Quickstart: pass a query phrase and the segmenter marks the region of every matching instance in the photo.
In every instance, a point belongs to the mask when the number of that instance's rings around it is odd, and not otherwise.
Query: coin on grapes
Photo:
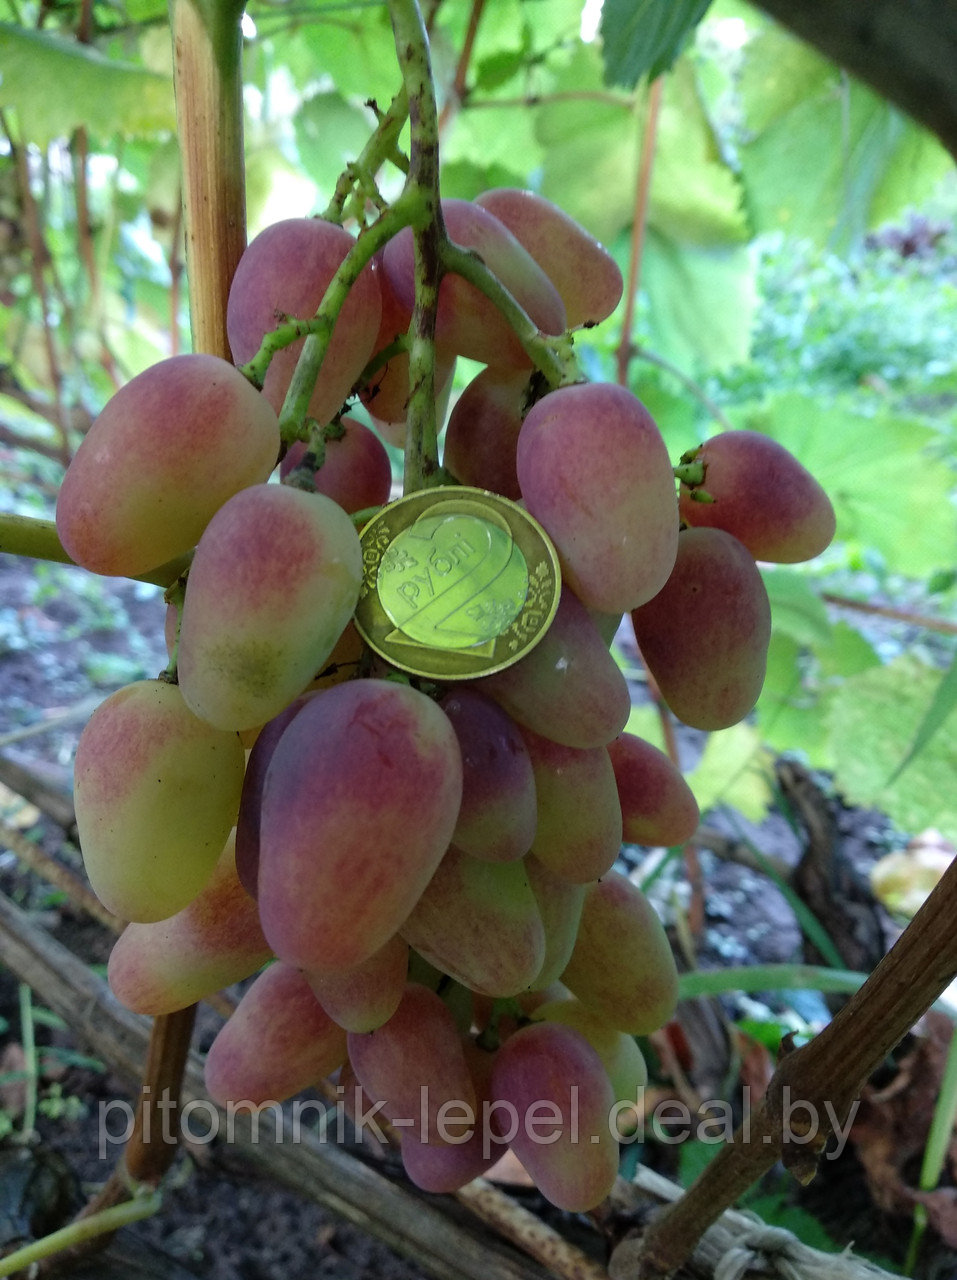
[[[523,658],[544,636],[558,608],[560,572],[556,551],[541,526],[518,505],[493,493],[470,487],[447,486],[419,491],[387,505],[362,529],[363,579],[355,623],[366,644],[392,665],[411,674],[438,680],[464,680],[502,670]]]

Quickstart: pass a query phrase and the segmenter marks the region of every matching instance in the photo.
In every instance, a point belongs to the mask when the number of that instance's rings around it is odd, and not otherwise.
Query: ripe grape
[[[835,533],[835,512],[823,488],[790,451],[771,438],[749,430],[734,430],[716,435],[693,453],[693,459],[704,465],[705,474],[700,486],[711,497],[709,502],[695,501],[692,488],[682,483],[680,495],[680,517],[690,526],[720,528],[735,536],[759,560],[790,563],[813,559],[829,545]]]
[[[379,679],[361,679],[323,690],[296,715],[274,750],[263,792],[260,844],[259,901],[263,931],[279,957],[310,971],[338,971],[355,967],[383,946],[405,921],[441,861],[455,825],[462,794],[461,756],[452,726],[435,702],[405,684]]]
[[[540,972],[546,951],[541,915],[522,862],[491,862],[470,857],[453,846],[449,849],[399,932],[411,946],[431,963],[472,990],[494,996],[511,996],[532,985]]]
[[[189,711],[177,686],[162,681],[142,680],[118,690],[97,707],[80,736],[75,759],[75,812],[84,864],[94,891],[107,908],[123,919],[144,922],[163,920],[186,907],[210,878],[238,812],[245,755],[237,735],[213,728]]]
[[[678,518],[674,477],[666,446],[649,412],[628,390],[614,384],[586,384],[561,387],[537,402],[526,415],[517,443],[517,474],[527,509],[543,526],[555,544],[562,566],[563,578],[586,607],[605,613],[622,613],[643,604],[661,589],[673,568],[677,546]]]
[[[630,733],[623,733],[607,747],[615,775],[623,821],[623,838],[626,842],[647,846],[670,846],[682,844],[691,839],[698,827],[700,816],[696,800],[680,771],[667,755],[646,741]]]
[[[348,1034],[348,1058],[359,1082],[372,1101],[383,1101],[385,1116],[392,1122],[400,1121],[405,1141],[441,1144],[449,1132],[447,1103],[457,1103],[475,1113],[476,1095],[458,1029],[451,1013],[438,995],[418,983],[408,983],[394,1015],[374,1032]],[[457,1121],[462,1117],[460,1111],[450,1118]]]
[[[341,424],[344,434],[339,438],[326,438],[324,460],[318,469],[308,468],[308,476],[316,491],[329,497],[349,514],[385,504],[389,500],[392,484],[391,464],[382,441],[367,427],[351,417],[342,417]],[[301,441],[292,445],[282,463],[280,472],[283,479],[296,468],[303,465],[308,445]]]
[[[240,489],[266,480],[278,460],[279,426],[271,406],[233,366],[213,355],[187,354],[161,361],[127,383],[112,397],[88,431],[65,475],[57,500],[56,525],[63,546],[75,562],[96,573],[138,576],[191,549],[218,508]]]
[[[397,934],[365,960],[353,968],[334,973],[306,973],[307,978],[317,998],[333,1019],[347,1031],[370,1032],[379,1027],[393,1015],[403,996],[409,964],[409,947]]]
[[[507,861],[523,857],[532,845],[537,817],[534,775],[526,746],[515,723],[502,708],[473,688],[457,687],[446,694],[440,702],[456,733],[462,757],[463,771],[463,789],[462,802],[452,840],[459,849],[473,856],[495,861]]]
[[[316,999],[301,971],[278,960],[256,978],[211,1044],[205,1063],[205,1083],[210,1096],[221,1105],[246,1103],[258,1108],[273,1102],[281,1102],[336,1071],[347,1057],[347,1033],[330,1018]]]
[[[492,697],[522,726],[563,745],[585,748],[604,745],[619,734],[627,721],[631,707],[629,688],[593,619],[568,587],[563,586],[557,611],[549,630],[532,651],[511,667],[473,682],[473,686]]]
[[[544,270],[556,287],[565,307],[567,326],[571,328],[594,325],[608,317],[616,308],[623,292],[623,279],[617,264],[605,248],[578,223],[556,205],[534,192],[512,188],[499,188],[486,191],[476,197],[475,203],[498,217]]]
[[[634,1038],[612,1027],[597,1014],[575,997],[548,1001],[537,1006],[531,1013],[532,1021],[555,1022],[570,1027],[579,1032],[595,1050],[602,1062],[611,1083],[616,1102],[635,1102],[648,1079],[647,1067],[643,1056]]]
[[[615,1100],[608,1076],[597,1053],[579,1032],[553,1021],[528,1024],[509,1037],[496,1052],[491,1069],[491,1093],[498,1105],[496,1113],[501,1122],[503,1103],[508,1105],[512,1122],[507,1134],[509,1145],[542,1192],[555,1206],[571,1211],[584,1211],[597,1205],[610,1191],[618,1171],[618,1142],[609,1124]]]
[[[525,870],[541,915],[545,939],[545,952],[542,965],[535,979],[536,989],[543,989],[556,982],[567,966],[576,940],[586,890],[584,885],[555,874],[538,858],[530,852],[525,859]]]
[[[458,245],[475,251],[543,332],[556,335],[565,331],[565,308],[553,284],[530,255],[500,221],[481,207],[464,200],[442,200],[442,210],[449,238]],[[435,338],[437,351],[445,360],[459,354],[498,367],[528,366],[529,361],[514,331],[494,304],[460,276],[449,274],[443,278],[439,291]],[[381,261],[401,306],[411,314],[414,293],[412,229],[406,228],[386,244]]]
[[[264,336],[287,319],[311,319],[316,313],[331,279],[354,244],[353,237],[339,225],[312,218],[290,218],[266,228],[248,245],[239,262],[230,289],[227,308],[227,335],[235,363],[246,364],[257,352]],[[368,266],[350,290],[337,320],[307,411],[321,424],[327,423],[339,411],[372,353],[380,323],[381,303],[378,278]],[[301,338],[272,357],[264,383],[263,395],[279,412],[304,342]]]
[[[516,448],[529,393],[528,369],[510,370],[488,367],[472,379],[452,409],[445,433],[443,465],[462,484],[489,490],[516,501],[522,497],[516,470]]]
[[[677,998],[677,971],[665,931],[654,909],[638,888],[622,875],[613,870],[587,889],[574,950],[560,981],[587,1006],[616,1029],[633,1034],[647,1034],[665,1024],[673,1014]]]
[[[543,864],[556,875],[578,884],[593,881],[610,869],[619,854],[622,838],[622,814],[612,765],[605,747],[583,749],[564,746],[526,730],[523,734],[534,772],[538,814],[536,832],[530,849]]]
[[[763,581],[750,553],[736,538],[720,529],[691,527],[680,533],[677,559],[671,577],[656,597],[632,613],[636,636],[643,657],[668,706],[686,725],[712,731],[734,725],[750,712],[759,697],[765,675],[771,625],[770,606]]]
[[[224,505],[210,523],[197,548],[189,576],[180,632],[179,679],[187,704],[198,715],[220,728],[247,729],[267,722],[304,689],[326,661],[357,603],[362,568],[359,538],[348,516],[330,498],[278,485],[263,485],[247,488]]]
[[[245,891],[236,874],[234,842],[228,840],[210,879],[197,896],[182,910],[165,921],[129,924],[113,947],[108,964],[108,979],[114,995],[131,1011],[156,1016],[182,1009],[255,973],[272,955],[260,927],[255,902]]]

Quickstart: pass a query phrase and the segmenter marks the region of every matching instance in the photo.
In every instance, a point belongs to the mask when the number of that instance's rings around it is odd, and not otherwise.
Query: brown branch
[[[818,1158],[835,1123],[843,1123],[869,1076],[957,975],[957,933],[952,925],[957,907],[957,865],[955,861],[875,971],[825,1029],[808,1044],[784,1056],[746,1133],[739,1129],[731,1143],[721,1150],[684,1197],[653,1220],[647,1231],[635,1280],[657,1280],[679,1268],[707,1227],[779,1159],[804,1183],[813,1176]],[[794,1102],[796,1115],[788,1110]]]
[[[34,290],[41,312],[41,325],[49,380],[54,394],[56,406],[55,415],[50,419],[59,431],[61,441],[60,458],[68,466],[71,456],[63,394],[63,379],[50,318],[50,301],[44,271],[45,266],[52,260],[43,235],[38,206],[32,192],[27,154],[24,147],[15,142],[4,115],[0,111],[0,124],[7,136],[16,170],[25,231],[30,252],[30,270]]]
[[[620,342],[616,353],[617,381],[622,386],[628,386],[628,368],[632,352],[632,333],[646,230],[651,181],[657,137],[657,124],[663,88],[663,77],[659,76],[651,85],[648,97],[648,111],[643,132],[639,165],[636,181],[635,206],[632,231],[628,278],[626,286],[626,307]]]
[[[957,636],[957,624],[946,619],[934,618],[904,609],[857,600],[833,593],[823,592],[822,599],[831,604],[876,616],[903,622],[924,629]]]
[[[774,1270],[773,1259],[786,1260],[789,1275],[826,1276],[828,1280],[891,1280],[890,1274],[847,1250],[840,1254],[824,1253],[809,1247],[781,1228],[767,1228],[752,1215],[729,1210],[706,1231],[681,1269],[680,1275],[698,1280],[712,1280],[718,1266],[734,1250],[742,1265],[734,1270],[735,1275],[743,1274],[741,1268],[747,1263],[747,1273]],[[634,1275],[641,1248],[639,1225],[658,1205],[672,1203],[682,1195],[681,1188],[650,1169],[638,1166],[632,1184],[619,1180],[608,1202],[603,1218],[608,1228],[623,1238],[613,1253],[609,1268],[610,1280],[630,1280]]]
[[[19,830],[0,820],[0,847],[4,847],[13,852],[21,864],[64,893],[73,904],[93,917],[113,932],[119,932],[124,922],[113,916],[99,901],[87,886],[70,870],[28,839]]]
[[[480,20],[487,0],[472,0],[472,4],[468,26],[455,71],[453,83],[439,116],[438,125],[438,132],[441,140],[453,113],[464,103],[467,90],[467,75]]]

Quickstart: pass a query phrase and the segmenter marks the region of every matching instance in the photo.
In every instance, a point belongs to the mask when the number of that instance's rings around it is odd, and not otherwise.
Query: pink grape
[[[520,725],[561,744],[582,748],[600,746],[612,740],[623,729],[632,708],[627,683],[592,618],[569,588],[563,585],[557,612],[549,630],[532,651],[510,668],[473,682],[473,687],[495,699]]]
[[[677,1000],[677,974],[674,958],[661,922],[647,899],[632,882],[613,870],[587,889],[576,944],[561,980],[587,1007],[616,1029],[632,1034],[647,1034],[663,1026],[673,1015]]]
[[[339,225],[313,218],[291,218],[267,227],[248,245],[236,269],[230,289],[227,308],[227,331],[234,362],[244,365],[258,352],[263,337],[288,319],[311,319],[316,313],[331,279],[354,244],[353,237]],[[381,300],[378,280],[370,267],[365,268],[350,290],[339,316],[307,410],[321,425],[327,423],[340,409],[372,353],[381,318]],[[300,339],[272,357],[262,393],[279,413],[304,341]]]
[[[633,734],[623,733],[607,747],[615,775],[623,819],[623,839],[627,842],[648,846],[684,844],[694,835],[700,820],[698,805],[691,790],[679,770],[665,754],[651,744]]]
[[[63,546],[75,562],[96,573],[138,576],[191,549],[218,508],[240,489],[266,480],[277,462],[279,443],[278,423],[273,408],[231,364],[211,355],[187,354],[161,361],[123,386],[105,406],[81,443],[65,475],[57,500],[56,525]]]
[[[680,534],[677,560],[667,583],[658,595],[632,614],[637,639],[643,658],[670,708],[686,725],[712,731],[734,725],[750,712],[759,697],[764,680],[771,629],[770,605],[763,581],[750,553],[736,538],[720,529],[691,527]]]
[[[527,749],[518,728],[506,712],[493,701],[471,687],[455,687],[439,702],[455,730],[462,756],[463,770],[463,797],[453,837],[454,844],[466,854],[495,861],[507,861],[523,857],[532,844],[537,818],[534,775]]]
[[[210,523],[199,544],[189,574],[180,635],[179,678],[184,697],[194,713],[220,728],[249,729],[268,721],[304,690],[329,656],[356,607],[363,563],[358,536],[347,514],[329,498],[279,485],[263,485],[248,488],[225,504]]]
[[[268,966],[246,991],[234,1012],[214,1038],[205,1062],[205,1083],[211,1098],[223,1106],[245,1102],[257,1107],[284,1100],[328,1076],[342,1065],[347,1055],[347,1033],[334,1022],[320,1006],[301,971],[280,961]]]
[[[343,417],[340,422],[345,435],[338,439],[326,439],[324,460],[318,470],[310,470],[310,476],[317,492],[324,494],[350,514],[384,504],[389,500],[392,483],[391,464],[382,441],[367,427],[353,418]],[[301,441],[292,445],[282,463],[280,473],[283,478],[302,464],[307,450],[307,444]]]
[[[376,1030],[365,1034],[348,1033],[348,1056],[360,1085],[372,1100],[385,1102],[384,1112],[391,1122],[402,1121],[404,1140],[440,1144],[445,1140],[447,1103],[456,1103],[474,1112],[476,1103],[475,1089],[454,1019],[440,997],[421,984],[408,983],[394,1015]]]
[[[524,368],[516,371],[489,367],[478,374],[468,385],[452,409],[445,433],[443,464],[461,484],[486,489],[516,501],[522,497],[516,470],[516,448],[529,393],[529,374]]]
[[[274,750],[263,792],[260,844],[259,899],[263,930],[278,956],[309,971],[342,971],[364,962],[397,932],[425,890],[449,843],[462,797],[461,756],[452,726],[435,702],[407,685],[380,679],[361,679],[320,692],[294,718]]]
[[[567,966],[576,940],[586,889],[584,885],[555,874],[543,861],[530,852],[525,859],[525,870],[541,915],[545,940],[545,951],[542,965],[535,979],[535,989],[543,989],[556,982]]]
[[[545,940],[541,916],[522,862],[491,862],[470,857],[453,847],[449,849],[400,931],[409,944],[431,963],[472,990],[494,996],[512,996],[532,985],[541,969],[545,953]]]
[[[694,459],[703,464],[705,473],[700,487],[713,499],[709,503],[694,500],[690,487],[681,484],[680,517],[690,526],[720,528],[738,538],[757,560],[788,563],[810,560],[827,548],[834,536],[836,523],[833,506],[820,484],[790,451],[771,438],[750,430],[736,430],[717,434],[694,452]]]
[[[618,1142],[610,1126],[615,1096],[599,1055],[578,1031],[554,1022],[540,1022],[527,1025],[505,1040],[495,1055],[491,1072],[491,1091],[497,1105],[509,1108],[508,1144],[548,1200],[568,1211],[585,1211],[595,1206],[609,1194],[618,1171]]]
[[[499,218],[539,264],[555,285],[564,304],[569,328],[595,325],[611,315],[623,295],[623,281],[620,269],[607,250],[578,223],[556,205],[534,192],[512,188],[495,188],[477,196],[475,202]]]
[[[179,687],[159,680],[143,680],[116,691],[97,707],[80,736],[75,758],[75,812],[84,864],[94,892],[109,910],[124,919],[145,922],[164,920],[186,907],[210,879],[237,814],[243,778],[244,753],[237,735],[216,729],[196,717],[185,704]]]
[[[372,1032],[393,1016],[403,996],[409,964],[409,947],[397,934],[365,960],[353,968],[335,973],[306,973],[307,978],[313,991],[323,1007],[337,1023],[348,1031]]]
[[[624,613],[651,599],[662,588],[674,565],[677,544],[678,518],[674,476],[666,446],[650,414],[631,392],[615,384],[597,383],[562,387],[536,402],[525,418],[517,445],[517,474],[527,509],[543,526],[555,544],[562,565],[563,579],[587,607],[606,613]]]
[[[229,839],[206,886],[182,911],[164,921],[129,924],[113,947],[108,964],[108,979],[114,995],[131,1011],[156,1016],[182,1009],[255,973],[272,955],[260,927],[255,902],[245,891],[236,875],[234,843]]]
[[[586,883],[596,879],[611,868],[619,854],[622,840],[622,817],[613,768],[607,751],[602,747],[584,749],[564,746],[526,730],[523,734],[534,772],[538,812],[536,832],[530,851],[554,874],[575,883]]]

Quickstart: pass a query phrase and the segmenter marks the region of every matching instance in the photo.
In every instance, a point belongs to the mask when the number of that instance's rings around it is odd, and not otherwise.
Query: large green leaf
[[[895,770],[892,781],[896,780],[919,756],[923,752],[934,737],[950,719],[957,706],[957,657],[955,657],[947,671],[942,678],[936,692],[921,721],[910,747],[902,761]]]
[[[0,106],[13,113],[18,139],[44,147],[57,138],[66,137],[83,124],[95,135],[109,139],[117,134],[136,135],[175,130],[175,112],[171,79],[131,63],[112,61],[89,46],[49,33],[24,29],[8,24],[0,24]]]
[[[297,149],[302,167],[319,189],[321,203],[331,198],[338,177],[348,162],[356,159],[367,141],[375,123],[370,114],[348,102],[337,92],[318,93],[307,99],[297,111],[294,122]]]
[[[837,538],[878,549],[891,570],[919,578],[953,563],[957,539],[957,514],[949,497],[955,481],[947,465],[930,450],[938,438],[924,423],[887,412],[870,414],[854,410],[850,401],[830,399],[821,401],[795,393],[786,393],[761,404],[729,412],[736,424],[767,433],[791,450],[826,489],[837,514]]]
[[[752,724],[741,723],[730,728],[710,734],[699,762],[686,778],[703,813],[716,805],[727,805],[736,809],[750,821],[762,821],[772,800],[772,779],[771,758]]]
[[[736,365],[747,358],[757,297],[753,257],[744,246],[708,248],[675,241],[649,227],[642,266],[642,285],[648,301],[646,322],[651,349],[686,372],[715,371]]]
[[[606,243],[610,243],[622,229],[630,225],[633,215],[638,142],[644,114],[631,98],[609,94],[602,82],[600,56],[594,45],[579,45],[555,78],[551,95],[534,112],[536,137],[542,150],[542,192]]]
[[[844,247],[869,228],[923,199],[953,164],[942,147],[927,133],[870,90],[846,78],[838,68],[777,27],[768,27],[747,45],[741,83],[745,122],[752,135],[739,152],[749,212],[757,230],[777,230]]]
[[[778,568],[773,570],[765,570],[762,575],[771,605],[773,627],[803,645],[827,645],[832,631],[825,605],[805,576],[794,570]]]
[[[709,6],[710,0],[604,0],[601,18],[601,29],[606,81],[632,89],[646,73],[652,80],[671,67],[691,33]]]
[[[748,242],[751,233],[744,213],[740,181],[723,156],[699,88],[697,72],[690,58],[681,59],[664,83],[656,133],[648,222],[669,239],[707,247],[721,247]]]
[[[835,694],[830,706],[829,733],[835,765],[835,783],[851,803],[877,806],[905,831],[917,832],[930,826],[939,829],[947,839],[957,839],[957,734],[936,733],[905,772],[890,780],[899,764],[905,744],[913,742],[941,683],[940,671],[907,654],[886,665],[848,679]]]

